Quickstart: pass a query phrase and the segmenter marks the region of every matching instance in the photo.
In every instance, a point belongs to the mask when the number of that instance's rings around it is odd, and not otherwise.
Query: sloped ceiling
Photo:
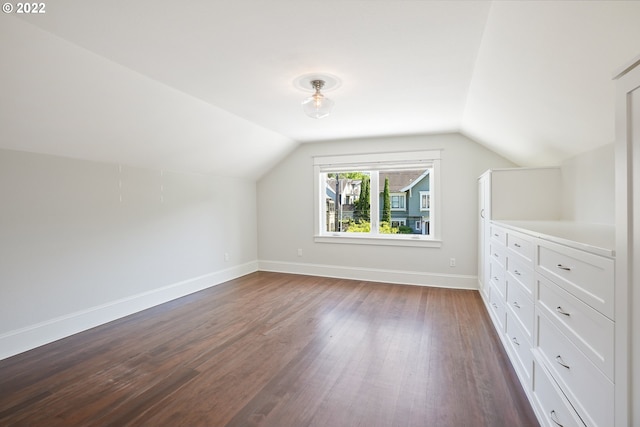
[[[58,0],[46,4],[46,14],[33,15],[3,14],[0,18],[0,88],[0,147],[157,168],[257,178],[299,143],[333,139],[459,131],[522,166],[558,164],[564,159],[614,141],[614,71],[640,53],[640,2],[592,1],[343,1],[298,0],[294,1],[220,0],[177,2],[162,0]],[[342,81],[339,87],[325,94],[337,102],[333,115],[321,120],[310,119],[301,112],[300,101],[309,94],[293,85],[298,76],[316,72],[333,74]]]
[[[557,164],[564,159],[606,144],[614,142],[614,112],[615,84],[612,79],[619,68],[640,54],[640,2],[592,1],[547,1],[533,2],[493,2],[486,25],[460,127],[468,135],[518,164],[526,166]]]

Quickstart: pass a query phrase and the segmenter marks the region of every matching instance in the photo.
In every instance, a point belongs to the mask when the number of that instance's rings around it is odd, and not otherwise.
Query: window
[[[430,209],[430,192],[428,191],[421,191],[420,194],[420,210],[423,211],[429,211]]]
[[[437,218],[440,151],[430,151],[314,157],[315,187],[315,221],[316,225],[315,240],[319,242],[327,242],[421,246],[440,246]]]
[[[326,208],[324,215],[326,219],[324,223],[323,230],[327,232],[369,232],[368,228],[364,223],[369,220],[368,202],[369,198],[369,172],[353,170],[323,173],[324,195],[320,194],[326,202]]]
[[[406,226],[406,218],[401,218],[403,219],[392,219],[391,224],[391,228],[398,228],[401,226]]]
[[[390,194],[391,210],[399,210],[404,211],[405,209],[405,202],[406,198],[404,193],[392,193],[393,194]]]

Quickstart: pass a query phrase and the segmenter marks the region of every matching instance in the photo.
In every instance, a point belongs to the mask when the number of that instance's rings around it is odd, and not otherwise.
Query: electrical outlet
[[[229,255],[228,253],[224,253],[224,261],[227,262],[229,261]]]
[[[303,252],[302,248],[298,248],[297,251],[297,255],[298,257],[302,257],[303,256]]]
[[[456,259],[454,258],[450,258],[450,261],[449,266],[451,267],[455,267],[456,265]]]

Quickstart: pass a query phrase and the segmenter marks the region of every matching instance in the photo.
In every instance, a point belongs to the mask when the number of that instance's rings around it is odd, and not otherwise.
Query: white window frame
[[[395,208],[393,207],[393,203],[391,203],[391,210],[394,211],[405,211],[407,210],[406,203],[406,193],[402,192],[394,192],[390,193],[390,198],[397,197],[401,197],[403,201],[403,207],[399,208]]]
[[[314,241],[320,243],[337,243],[400,246],[429,247],[441,247],[442,242],[441,237],[440,215],[441,209],[440,164],[441,150],[427,150],[420,151],[319,156],[313,158],[314,176]],[[378,194],[382,191],[379,185],[378,172],[388,170],[410,170],[431,168],[430,187],[431,198],[430,217],[430,235],[414,234],[379,234],[379,219],[375,213],[379,213],[380,205]],[[354,233],[326,231],[323,217],[325,205],[325,193],[326,181],[322,178],[324,173],[342,171],[371,171],[370,181],[371,207],[371,233]]]
[[[431,192],[430,190],[428,191],[421,191],[419,192],[420,198],[420,211],[425,212],[429,212],[431,209],[431,203],[430,196]],[[428,201],[429,200],[429,207],[425,208],[423,208],[423,203],[422,205],[423,197],[427,197]]]

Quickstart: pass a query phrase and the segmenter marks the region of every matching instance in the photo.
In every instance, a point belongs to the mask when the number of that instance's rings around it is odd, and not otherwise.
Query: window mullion
[[[379,235],[379,225],[380,211],[379,200],[380,196],[379,181],[379,173],[376,169],[370,172],[370,207],[371,229],[371,234],[375,235]]]

